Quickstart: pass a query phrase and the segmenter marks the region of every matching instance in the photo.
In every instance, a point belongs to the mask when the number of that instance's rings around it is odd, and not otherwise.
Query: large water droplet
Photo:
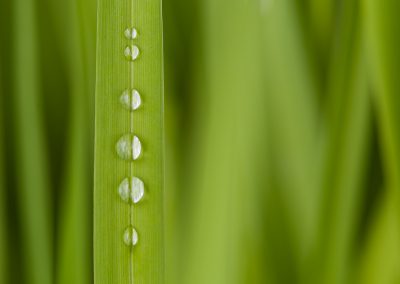
[[[138,33],[136,29],[134,28],[130,29],[132,28],[127,28],[124,32],[125,37],[128,39],[136,39],[138,35]]]
[[[143,198],[144,194],[144,185],[143,181],[136,177],[132,177],[130,182],[128,178],[126,178],[121,182],[118,188],[118,192],[122,200],[128,203],[130,199],[135,204],[137,203]]]
[[[138,234],[136,230],[131,226],[130,226],[126,228],[123,235],[123,239],[124,243],[128,246],[135,246],[138,242]]]
[[[128,109],[129,110],[134,110],[138,109],[141,104],[141,98],[139,92],[136,90],[132,90],[131,93],[127,90],[125,90],[120,97],[120,102],[124,108]]]
[[[117,155],[121,158],[125,160],[129,160],[131,159],[135,160],[139,158],[141,154],[142,150],[141,142],[137,136],[129,134],[125,134],[117,141],[116,145],[116,149]]]
[[[127,59],[132,61],[136,60],[139,55],[139,48],[135,45],[131,45],[133,46],[127,46],[124,51],[124,54]]]
[[[128,202],[130,197],[130,190],[129,186],[130,186],[128,178],[125,178],[120,184],[118,190],[120,196],[123,201]]]
[[[143,181],[136,177],[132,177],[131,182],[131,196],[132,202],[136,204],[137,203],[143,198],[144,194],[144,185]]]

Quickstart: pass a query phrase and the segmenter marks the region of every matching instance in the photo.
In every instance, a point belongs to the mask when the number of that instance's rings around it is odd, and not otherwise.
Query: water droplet
[[[123,201],[127,202],[131,199],[134,204],[138,203],[143,197],[144,195],[144,185],[143,181],[136,177],[132,177],[130,182],[128,178],[126,178],[121,182],[118,188],[118,192],[120,196]]]
[[[138,234],[136,230],[136,229],[131,226],[130,226],[126,228],[123,235],[123,239],[124,243],[128,246],[135,246],[138,242]]]
[[[132,177],[131,182],[131,196],[132,202],[136,204],[137,203],[143,198],[144,194],[144,185],[143,181],[136,177]]]
[[[136,39],[138,35],[138,33],[136,29],[135,28],[129,29],[131,28],[127,28],[124,32],[125,37],[128,39]]]
[[[141,104],[141,98],[139,92],[136,90],[132,90],[131,95],[130,92],[127,90],[125,90],[120,97],[120,102],[124,108],[125,108],[129,110],[134,110],[138,109]]]
[[[132,61],[136,60],[139,55],[139,48],[135,45],[131,45],[133,46],[127,46],[124,51],[124,54],[127,59]]]
[[[130,197],[130,193],[129,182],[128,178],[125,178],[120,184],[118,190],[120,196],[123,201],[128,202]]]
[[[141,154],[142,150],[141,142],[137,136],[133,135],[133,139],[131,134],[125,134],[117,141],[116,145],[116,149],[117,155],[121,158],[125,160],[129,160],[131,159],[135,160],[139,158]]]
[[[136,136],[134,136],[133,139],[132,149],[133,153],[133,158],[134,160],[138,159],[140,155],[142,150],[141,143],[138,137]]]

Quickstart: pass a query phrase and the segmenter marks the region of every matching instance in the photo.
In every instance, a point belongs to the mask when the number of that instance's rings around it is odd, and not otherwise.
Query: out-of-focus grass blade
[[[94,1],[65,1],[63,8],[64,20],[59,30],[69,30],[61,39],[66,51],[65,65],[67,66],[68,82],[70,86],[71,107],[70,109],[68,129],[64,129],[68,134],[66,166],[63,178],[62,191],[60,195],[60,222],[58,222],[58,252],[57,283],[90,283],[92,278],[92,249],[90,245],[92,237],[91,203],[92,181],[90,144],[92,143],[92,109],[91,105],[94,92],[94,81],[89,78],[94,77],[94,69],[95,47],[94,36],[95,30],[90,26],[95,24],[95,18],[91,12],[84,10],[90,8],[93,12],[96,7]],[[57,4],[57,11],[61,6]]]
[[[203,94],[198,86],[202,83],[202,78],[205,74],[201,70],[203,62],[203,32],[200,28],[199,16],[202,11],[198,0],[187,1],[183,0],[163,1],[165,64],[165,89],[166,149],[166,191],[165,198],[166,212],[165,225],[166,239],[166,283],[176,284],[181,282],[181,265],[186,262],[184,256],[186,249],[189,226],[192,222],[190,215],[186,213],[190,206],[189,202],[194,189],[189,186],[195,164],[192,159],[192,152],[196,138],[199,120],[197,114],[201,109],[197,101],[203,102]]]
[[[322,252],[321,259],[326,259],[323,279],[324,283],[351,283],[354,272],[351,268],[355,263],[355,244],[358,224],[360,220],[360,202],[363,198],[361,189],[365,186],[367,153],[371,140],[371,130],[370,126],[371,118],[371,110],[368,90],[364,52],[359,48],[360,44],[356,44],[352,58],[352,63],[347,74],[349,78],[349,85],[340,92],[334,95],[338,96],[343,93],[343,99],[340,109],[340,114],[333,123],[328,126],[332,132],[327,147],[332,154],[331,160],[327,160],[325,176],[326,203],[325,212],[322,223],[327,224],[322,227],[326,230],[323,234],[325,235],[323,252],[326,248],[326,256]]]
[[[397,76],[400,72],[400,54],[398,50],[400,46],[400,35],[399,37],[400,24],[397,18],[397,12],[400,8],[400,2],[389,0],[364,0],[365,23],[367,31],[371,68],[370,68],[376,93],[375,100],[377,107],[380,132],[380,140],[383,147],[383,157],[388,189],[393,192],[393,198],[399,198],[400,194],[400,119],[400,81]]]
[[[400,248],[399,241],[400,236],[398,210],[397,200],[387,193],[379,203],[379,207],[373,219],[372,220],[367,243],[361,255],[361,265],[358,276],[358,283],[367,284],[387,284],[398,283],[399,277],[399,267],[400,257],[399,252]]]
[[[6,234],[7,230],[6,223],[6,192],[4,160],[4,108],[3,101],[4,91],[2,83],[2,74],[3,70],[0,69],[0,283],[7,283],[7,255]],[[2,64],[2,59],[0,56],[0,64]]]
[[[51,210],[46,145],[43,138],[43,122],[41,114],[39,76],[38,48],[37,35],[37,12],[34,0],[18,0],[13,2],[13,24],[14,28],[13,33],[14,39],[13,43],[14,85],[14,124],[16,136],[14,140],[15,145],[16,185],[21,220],[22,244],[26,269],[26,278],[29,283],[38,284],[53,284],[53,241],[51,228],[54,216]]]
[[[367,42],[370,67],[369,70],[374,88],[379,130],[379,139],[382,149],[385,184],[383,185],[385,189],[383,199],[373,221],[370,231],[360,275],[360,283],[396,283],[400,280],[399,265],[399,227],[400,167],[400,95],[400,81],[398,77],[400,70],[400,55],[398,51],[400,44],[399,30],[400,24],[397,19],[397,12],[400,8],[400,2],[388,0],[363,0],[364,23],[367,31]]]
[[[283,202],[282,209],[287,212],[288,224],[291,237],[294,246],[291,250],[299,263],[304,263],[304,259],[313,241],[316,229],[317,204],[320,193],[313,175],[318,157],[317,153],[317,91],[315,79],[312,75],[311,66],[307,60],[308,56],[299,25],[299,16],[294,2],[285,1],[265,1],[268,5],[262,10],[263,26],[263,74],[266,97],[265,110],[268,114],[269,140],[271,169],[274,180],[273,186]],[[283,272],[282,277],[288,277]]]
[[[12,91],[11,73],[12,52],[11,43],[12,35],[10,32],[12,29],[11,11],[12,1],[0,1],[0,38],[4,41],[0,45],[0,232],[0,283],[5,283],[16,282],[20,279],[18,276],[13,277],[18,270],[14,268],[16,262],[21,264],[19,253],[20,251],[16,246],[19,242],[19,238],[15,232],[18,222],[18,218],[12,218],[11,222],[9,216],[14,216],[13,212],[17,211],[10,201],[10,193],[14,193],[15,187],[10,188],[13,178],[11,174],[13,167],[9,160],[12,159],[11,147],[9,142],[12,141],[14,130],[9,126],[13,125],[10,118],[11,111]],[[24,271],[24,267],[22,264],[19,271]],[[13,206],[13,210],[9,209]]]
[[[332,42],[335,29],[335,19],[338,3],[341,1],[331,0],[326,0],[322,1],[316,0],[305,0],[306,10],[303,17],[306,17],[307,25],[305,34],[310,33],[310,39],[311,50],[314,56],[310,58],[310,62],[315,62],[317,83],[321,88],[319,94],[324,95],[326,81],[329,68],[329,56],[332,49]]]
[[[204,56],[203,65],[198,69],[205,73],[196,74],[200,83],[194,91],[200,97],[193,99],[194,107],[197,115],[191,130],[194,137],[190,146],[190,180],[185,180],[187,189],[191,192],[187,208],[188,232],[185,249],[181,283],[238,283],[247,278],[249,270],[241,269],[250,267],[248,252],[246,248],[251,247],[253,243],[240,244],[243,239],[251,241],[257,238],[257,233],[254,229],[254,219],[252,203],[258,190],[254,185],[253,172],[254,167],[251,163],[256,151],[253,145],[257,127],[251,127],[257,124],[254,106],[261,95],[259,27],[258,5],[254,2],[232,1],[206,1],[201,3],[201,19],[204,24],[201,28],[201,33],[204,38],[202,48]],[[224,20],[219,16],[224,13]]]
[[[371,121],[370,113],[364,52],[361,37],[359,6],[359,1],[345,1],[341,7],[337,22],[337,27],[330,65],[328,87],[328,95],[326,102],[323,138],[323,145],[322,166],[319,174],[323,180],[320,186],[323,190],[323,197],[320,201],[321,205],[319,228],[319,238],[315,249],[317,258],[311,264],[309,271],[316,270],[322,274],[314,273],[316,281],[322,281],[326,283],[349,283],[353,272],[350,268],[354,263],[354,244],[360,209],[359,204],[361,197],[360,192],[366,172],[365,164],[369,147],[371,131],[367,124]],[[320,265],[323,269],[314,269]]]

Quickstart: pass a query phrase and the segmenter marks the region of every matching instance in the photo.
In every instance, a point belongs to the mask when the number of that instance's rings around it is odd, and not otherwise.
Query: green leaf
[[[162,36],[161,1],[157,0],[145,1],[114,1],[100,0],[98,4],[97,63],[95,135],[94,252],[95,283],[162,283],[164,279],[163,209],[163,187],[164,183],[163,154],[164,145],[163,122],[163,69]],[[130,205],[122,201],[118,195],[118,187],[123,179],[133,175],[141,179],[145,186],[145,198],[137,204]],[[116,155],[115,145],[119,138],[132,130],[142,143],[142,156],[136,161],[124,161]],[[142,106],[132,114],[121,106],[119,98],[123,91],[132,88],[138,89],[142,98]],[[136,228],[139,236],[139,242],[133,249],[125,245],[122,238],[125,228],[131,224]],[[124,51],[127,46],[135,43],[141,51],[137,60],[131,62],[124,57]],[[125,28],[136,28],[139,34],[137,39],[129,40],[124,37]]]

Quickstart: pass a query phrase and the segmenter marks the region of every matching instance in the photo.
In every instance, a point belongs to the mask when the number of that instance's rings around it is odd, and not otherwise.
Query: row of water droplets
[[[140,140],[133,132],[133,112],[141,106],[142,102],[139,92],[135,89],[126,89],[120,96],[119,100],[122,107],[130,112],[130,131],[128,134],[124,134],[116,143],[116,151],[118,156],[122,159],[130,162],[131,163],[140,158],[142,151],[142,145]],[[123,179],[118,187],[118,193],[122,201],[129,204],[130,208],[141,201],[144,195],[145,190],[143,181],[140,178],[133,176],[131,169],[130,176]],[[139,238],[137,230],[134,228],[132,220],[132,212],[130,212],[130,223],[123,233],[123,242],[130,247],[134,247],[138,242]],[[140,53],[138,46],[131,44],[125,47],[124,54],[125,58],[132,64],[138,57]],[[138,36],[138,31],[134,28],[128,28],[123,32],[127,40],[135,40]],[[133,69],[133,65],[130,65],[131,69]]]

